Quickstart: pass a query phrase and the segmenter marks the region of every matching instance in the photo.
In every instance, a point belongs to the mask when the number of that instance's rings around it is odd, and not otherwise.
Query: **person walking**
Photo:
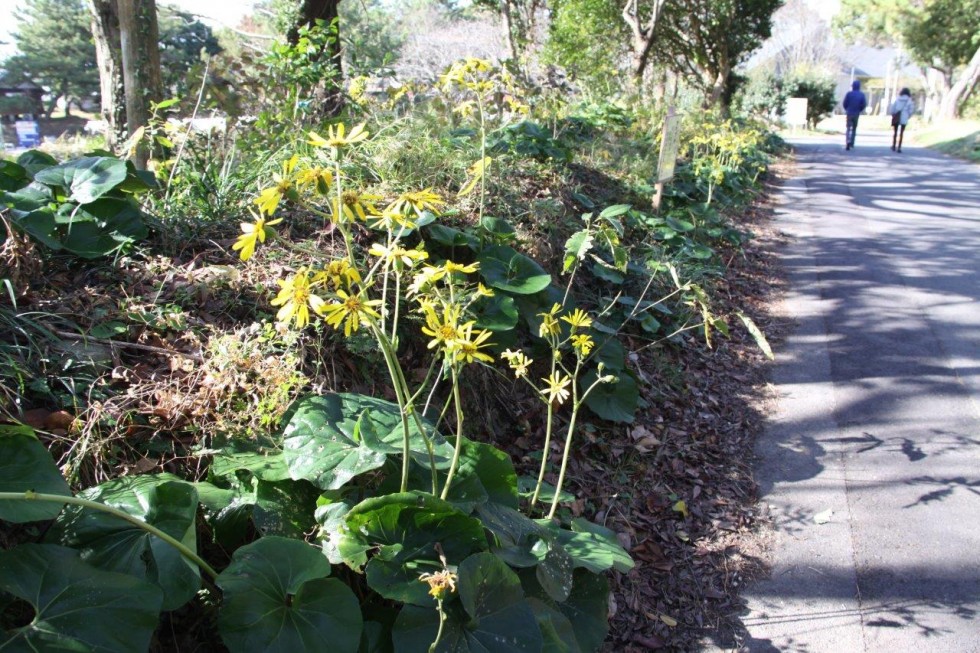
[[[893,128],[893,140],[891,150],[901,153],[902,143],[906,127],[910,118],[915,112],[915,107],[909,88],[902,88],[899,97],[889,106],[889,113],[892,117],[891,124]]]
[[[852,90],[847,93],[844,98],[842,104],[846,114],[846,150],[854,149],[855,135],[859,117],[865,110],[867,106],[867,99],[864,93],[860,90],[861,84],[859,80],[854,80],[852,84]]]

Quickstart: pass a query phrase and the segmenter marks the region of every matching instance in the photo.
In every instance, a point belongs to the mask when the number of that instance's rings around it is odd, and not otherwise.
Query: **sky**
[[[250,12],[254,4],[254,0],[212,0],[206,3],[199,0],[158,0],[158,5],[169,4],[202,17],[203,21],[214,27],[224,25],[233,27],[237,25],[241,17]],[[11,33],[16,30],[17,22],[14,16],[14,11],[26,4],[26,0],[0,0],[0,43],[0,61],[17,51],[12,42]]]

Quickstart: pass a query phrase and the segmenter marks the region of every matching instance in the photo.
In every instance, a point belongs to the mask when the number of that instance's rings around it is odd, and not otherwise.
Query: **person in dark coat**
[[[844,98],[842,104],[846,114],[846,150],[854,149],[855,135],[859,117],[865,110],[867,106],[867,99],[864,93],[860,90],[861,86],[860,81],[856,80],[852,82],[852,90],[847,93]]]

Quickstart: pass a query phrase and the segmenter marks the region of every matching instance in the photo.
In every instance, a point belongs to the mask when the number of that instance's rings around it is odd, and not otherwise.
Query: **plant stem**
[[[452,369],[453,397],[456,411],[457,426],[454,452],[450,467],[447,476],[440,498],[446,500],[451,486],[460,457],[463,427],[463,411],[461,405],[458,374],[458,366],[453,364]]]
[[[586,391],[580,399],[573,396],[573,409],[566,437],[558,481],[556,485],[553,500],[547,518],[552,519],[556,511],[564,481],[577,417],[581,407],[587,397],[595,387],[601,383],[598,378]],[[577,394],[577,376],[578,370],[576,370],[575,381],[573,381],[573,393]]]
[[[548,454],[553,427],[553,405],[550,401],[548,404],[545,441],[543,448],[541,465],[534,493],[531,499],[530,507],[532,507],[537,503],[542,485],[547,466]]]
[[[409,432],[407,395],[400,372],[399,366],[389,341],[383,327],[371,322],[370,326],[379,345],[386,363],[399,406],[403,432],[403,456],[400,492],[406,492],[408,487],[408,478],[410,458],[410,436]]]
[[[541,465],[534,493],[531,500],[529,507],[533,507],[538,500],[544,477],[547,466],[550,444],[553,428],[553,412],[554,414],[553,402],[548,402],[545,440],[542,452],[542,458]],[[550,377],[554,378],[557,366],[557,343],[552,343],[553,349],[551,365]]]
[[[437,607],[440,618],[437,634],[435,639],[428,649],[428,653],[435,653],[442,636],[446,619],[446,615],[443,609],[443,604],[442,600],[437,600]]]
[[[219,574],[206,562],[181,542],[159,529],[123,511],[104,504],[76,497],[38,493],[31,491],[21,493],[17,492],[0,492],[0,500],[29,500],[76,505],[110,514],[124,520],[145,531],[160,538],[175,548],[186,558],[195,564],[215,581]]]

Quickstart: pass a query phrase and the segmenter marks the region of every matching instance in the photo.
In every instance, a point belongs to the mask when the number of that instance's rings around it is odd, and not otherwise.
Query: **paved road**
[[[858,132],[857,150],[844,152],[841,137],[798,140],[799,176],[784,186],[778,221],[795,242],[782,255],[791,279],[785,311],[797,321],[795,331],[778,352],[774,380],[780,403],[759,446],[758,479],[777,528],[773,577],[747,590],[751,613],[743,620],[751,636],[747,649],[756,652],[869,652],[955,653],[980,651],[980,168],[911,146],[894,155],[885,136]]]

